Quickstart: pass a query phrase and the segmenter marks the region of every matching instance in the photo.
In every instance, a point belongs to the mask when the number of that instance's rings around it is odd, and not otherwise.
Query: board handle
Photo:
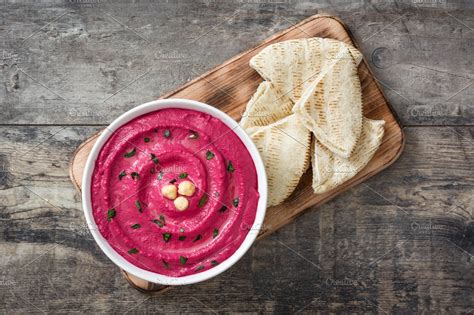
[[[170,289],[172,287],[170,286],[157,284],[155,283],[149,282],[140,278],[134,276],[121,269],[121,272],[124,277],[130,285],[132,287],[142,293],[150,295],[156,295],[161,294]]]

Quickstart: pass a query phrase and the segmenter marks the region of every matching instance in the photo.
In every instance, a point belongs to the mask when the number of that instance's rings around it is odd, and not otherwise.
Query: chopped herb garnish
[[[110,223],[111,219],[115,217],[116,213],[116,212],[115,208],[111,208],[113,209],[109,209],[107,212],[107,218]]]
[[[186,264],[186,263],[188,259],[188,258],[181,256],[180,257],[180,261],[182,265]]]
[[[163,134],[165,138],[169,138],[171,134],[171,133],[169,129],[166,129]]]
[[[133,248],[129,250],[128,253],[130,254],[134,254],[138,253],[138,250],[135,248]]]
[[[152,174],[155,174],[156,173],[156,169],[152,167],[150,170],[151,175]]]
[[[168,269],[170,268],[170,267],[168,263],[168,262],[163,259],[162,260],[163,264],[167,270]]]
[[[170,239],[172,235],[171,233],[165,233],[161,234],[163,235],[163,240],[166,242],[168,242]]]
[[[125,175],[126,177],[126,172],[125,171],[121,171],[123,172],[119,173],[118,177],[120,181]]]
[[[213,231],[213,238],[217,237],[219,233],[219,231],[216,227]]]
[[[137,229],[141,227],[141,225],[137,223],[138,224],[134,224],[130,227],[133,229]]]
[[[179,232],[180,231],[182,233],[186,232],[185,231],[185,229],[184,228],[180,228]]]
[[[186,238],[186,236],[179,236],[178,240],[179,238],[179,241],[184,241]]]
[[[222,206],[219,210],[219,212],[225,212],[227,210],[227,206],[223,205],[225,206]]]
[[[145,144],[146,143],[150,142],[150,138],[146,137],[144,139]]]
[[[219,263],[215,260],[211,260],[211,266],[217,266]]]
[[[162,180],[162,179],[164,175],[164,174],[161,170],[157,178],[159,179],[157,180]]]
[[[202,237],[199,233],[199,235],[197,235],[193,241],[194,242],[198,241],[198,240],[202,239]]]
[[[160,163],[159,162],[158,158],[156,158],[156,157],[152,152],[150,155],[151,160],[156,164]]]
[[[206,158],[207,160],[211,160],[215,155],[215,154],[208,150],[206,153]]]
[[[237,197],[233,199],[233,203],[234,207],[238,207],[239,203],[239,197]]]
[[[136,152],[136,148],[134,148],[130,151],[125,153],[124,157],[127,158],[133,157],[134,156]]]
[[[208,198],[207,194],[204,194],[199,201],[198,206],[199,208],[203,207],[206,203],[208,199]]]
[[[177,180],[178,179],[173,179],[169,181],[170,184],[174,184]]]
[[[156,224],[161,228],[164,226],[164,222],[160,220],[155,219],[150,221],[152,221],[152,222]]]
[[[135,172],[132,172],[131,175],[132,179],[135,180],[137,179],[138,181],[140,178],[139,173]]]
[[[233,172],[235,170],[233,165],[231,161],[229,161],[227,166],[227,170],[230,172]]]
[[[164,222],[163,223],[163,224],[167,223],[165,221],[165,217],[162,215],[159,216],[160,221]]]
[[[136,200],[135,203],[135,205],[139,212],[142,212],[143,211],[142,206],[139,200]]]
[[[183,179],[187,177],[188,175],[188,173],[181,173],[179,176],[180,179]]]
[[[195,271],[199,271],[204,269],[206,267],[203,265],[201,265],[197,267]]]
[[[199,137],[198,133],[194,131],[190,131],[190,134],[188,138],[191,139],[197,139]]]
[[[217,190],[215,193],[216,198],[217,197],[219,197],[219,192]]]

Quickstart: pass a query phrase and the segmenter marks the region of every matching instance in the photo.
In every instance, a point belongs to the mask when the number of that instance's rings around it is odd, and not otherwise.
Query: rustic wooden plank
[[[78,127],[68,138],[58,134],[35,149],[37,161],[10,154],[13,147],[33,146],[51,134],[57,127],[0,128],[0,302],[0,313],[40,313],[35,305],[48,312],[121,313],[130,310],[137,313],[181,313],[234,312],[287,313],[303,309],[303,313],[327,312],[340,313],[469,313],[474,309],[472,267],[472,254],[472,128],[408,128],[406,151],[397,163],[382,174],[349,191],[314,211],[310,211],[272,236],[258,242],[241,262],[219,277],[202,284],[178,289],[149,300],[128,286],[111,262],[106,259],[84,230],[79,198],[68,182],[65,160],[60,155],[70,156],[77,145],[98,128]],[[75,1],[8,2],[0,2],[0,124],[104,124],[139,103],[153,99],[240,52],[250,48],[274,33],[320,11],[339,16],[348,24],[392,104],[405,125],[472,124],[472,85],[448,99],[472,81],[472,52],[473,4],[466,0],[450,1],[359,1],[278,1],[200,1],[114,3]],[[29,178],[22,183],[68,209],[66,217],[31,192],[15,188],[18,175]],[[24,74],[15,71],[18,64],[51,89],[72,99],[72,105],[63,105],[58,97]],[[144,47],[142,39],[98,10],[107,12],[152,41],[151,48]],[[103,105],[103,100],[151,68],[152,72],[123,90]],[[23,48],[21,41],[65,12],[69,13],[42,30]],[[282,243],[324,268],[322,272],[285,247]],[[207,32],[190,50],[187,42]],[[387,252],[371,269],[360,269]],[[410,236],[413,240],[392,248]],[[397,205],[412,215],[409,219]],[[236,9],[241,9],[236,16],[229,19]],[[395,21],[403,12],[408,15]],[[50,248],[65,239],[66,243]],[[28,262],[35,259],[34,263],[22,268]]]
[[[44,1],[35,10],[20,3],[2,3],[0,33],[3,49],[0,71],[0,80],[5,83],[5,88],[0,90],[0,122],[11,124],[105,124],[132,107],[154,99],[217,65],[234,55],[252,47],[272,34],[322,10],[341,17],[349,26],[380,81],[404,124],[472,124],[472,86],[465,88],[473,80],[471,51],[474,47],[472,31],[474,6],[464,1],[449,2],[417,1],[402,3],[381,2],[374,6],[369,3],[339,1],[335,7],[329,1],[316,3],[283,1],[276,3],[231,2],[225,3],[210,1],[204,6],[195,1],[180,3],[159,2],[106,4],[71,1],[61,5],[56,2]]]
[[[30,303],[47,312],[125,312],[131,308],[135,313],[218,312],[258,312],[292,313],[304,308],[305,312],[408,313],[467,313],[473,306],[474,276],[471,271],[474,248],[472,240],[472,207],[474,140],[474,128],[429,127],[411,127],[406,129],[407,140],[405,152],[392,167],[318,208],[314,208],[274,234],[256,243],[240,262],[219,277],[200,284],[178,288],[149,299],[128,286],[113,263],[109,261],[96,245],[86,228],[79,197],[69,181],[65,157],[70,156],[78,144],[101,127],[68,127],[58,132],[61,127],[0,127],[0,152],[2,171],[0,191],[0,249],[2,256],[0,263],[0,313],[40,312]],[[24,150],[35,146],[40,143],[30,154]],[[25,185],[36,193],[24,189],[19,185]]]

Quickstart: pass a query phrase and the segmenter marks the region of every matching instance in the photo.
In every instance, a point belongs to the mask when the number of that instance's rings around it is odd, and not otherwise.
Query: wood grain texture
[[[173,313],[242,312],[289,314],[303,309],[303,313],[326,312],[385,313],[467,313],[473,307],[474,279],[472,269],[474,246],[472,201],[474,145],[474,127],[405,128],[406,147],[401,157],[388,169],[321,206],[314,207],[290,224],[256,243],[244,258],[224,274],[204,283],[173,289],[157,297],[148,298],[129,286],[113,263],[101,252],[88,231],[82,211],[80,197],[70,183],[67,168],[67,159],[86,135],[98,131],[100,127],[67,127],[51,137],[60,127],[0,127],[0,141],[1,163],[8,172],[1,182],[0,228],[2,256],[0,260],[0,313],[24,313],[37,311],[28,301],[48,313],[90,312]],[[22,149],[36,146],[40,142],[32,156]]]
[[[430,125],[448,124],[455,125],[473,124],[473,86],[464,89],[474,78],[472,67],[474,44],[472,31],[474,3],[463,0],[447,1],[443,0],[383,1],[307,1],[221,1],[213,0],[195,1],[187,0],[175,2],[158,0],[111,3],[89,0],[43,1],[30,7],[20,2],[1,2],[0,42],[2,46],[0,80],[5,83],[0,92],[0,121],[11,124],[107,124],[130,108],[158,97],[271,36],[316,13],[324,12],[340,17],[351,29],[357,42],[361,43],[361,49],[399,116],[403,124]]]
[[[73,313],[199,314],[218,313],[287,314],[291,313],[380,314],[471,314],[474,308],[472,191],[473,187],[474,100],[472,83],[474,3],[465,0],[443,1],[233,1],[207,0],[110,2],[98,1],[38,1],[0,1],[0,220],[0,314]],[[406,142],[404,153],[390,168],[319,207],[312,207],[295,221],[255,244],[239,263],[220,276],[202,284],[174,289],[158,297],[148,298],[132,288],[95,244],[85,225],[79,195],[70,182],[67,169],[69,159],[78,145],[126,110],[157,97],[275,34],[320,11],[338,16],[347,23],[382,88],[405,126]],[[64,102],[50,91],[58,93],[70,102]],[[132,32],[146,37],[148,43]]]
[[[258,73],[249,66],[249,60],[264,48],[274,43],[292,39],[314,37],[332,38],[354,45],[345,26],[337,18],[326,16],[313,16],[280,33],[273,36],[256,47],[237,56],[170,93],[165,94],[162,98],[183,98],[197,100],[214,106],[229,114],[234,119],[239,120],[249,100],[262,80]],[[315,195],[312,189],[312,176],[310,170],[303,176],[294,193],[282,204],[268,208],[259,238],[269,234],[290,222],[305,209],[314,205],[320,205],[358,183],[363,181],[384,169],[394,162],[401,153],[404,143],[403,132],[364,60],[359,67],[359,75],[361,81],[364,115],[373,119],[382,119],[386,121],[384,137],[379,149],[369,164],[352,179],[329,192],[319,195]],[[81,187],[84,167],[90,151],[98,136],[94,135],[83,143],[75,153],[71,160],[70,169],[71,179],[77,188]]]

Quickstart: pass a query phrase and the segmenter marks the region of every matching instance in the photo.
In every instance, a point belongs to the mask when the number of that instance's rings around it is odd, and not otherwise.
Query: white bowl
[[[250,247],[256,238],[263,223],[266,210],[267,196],[267,180],[264,165],[257,149],[250,138],[241,127],[234,128],[239,124],[225,113],[209,105],[192,100],[180,99],[167,99],[149,102],[134,108],[123,114],[111,123],[108,128],[104,130],[94,145],[86,162],[82,185],[82,201],[87,224],[95,240],[104,253],[120,268],[135,276],[150,282],[166,285],[182,285],[196,283],[213,277],[228,269],[242,257]],[[136,266],[128,261],[115,251],[101,234],[94,220],[91,203],[91,179],[95,165],[95,162],[102,147],[114,131],[135,118],[150,112],[167,108],[176,108],[193,110],[205,113],[217,118],[234,131],[244,144],[251,156],[256,168],[258,179],[258,190],[260,197],[258,203],[255,220],[249,232],[240,246],[230,257],[213,268],[196,274],[179,277],[172,277],[145,270]]]

